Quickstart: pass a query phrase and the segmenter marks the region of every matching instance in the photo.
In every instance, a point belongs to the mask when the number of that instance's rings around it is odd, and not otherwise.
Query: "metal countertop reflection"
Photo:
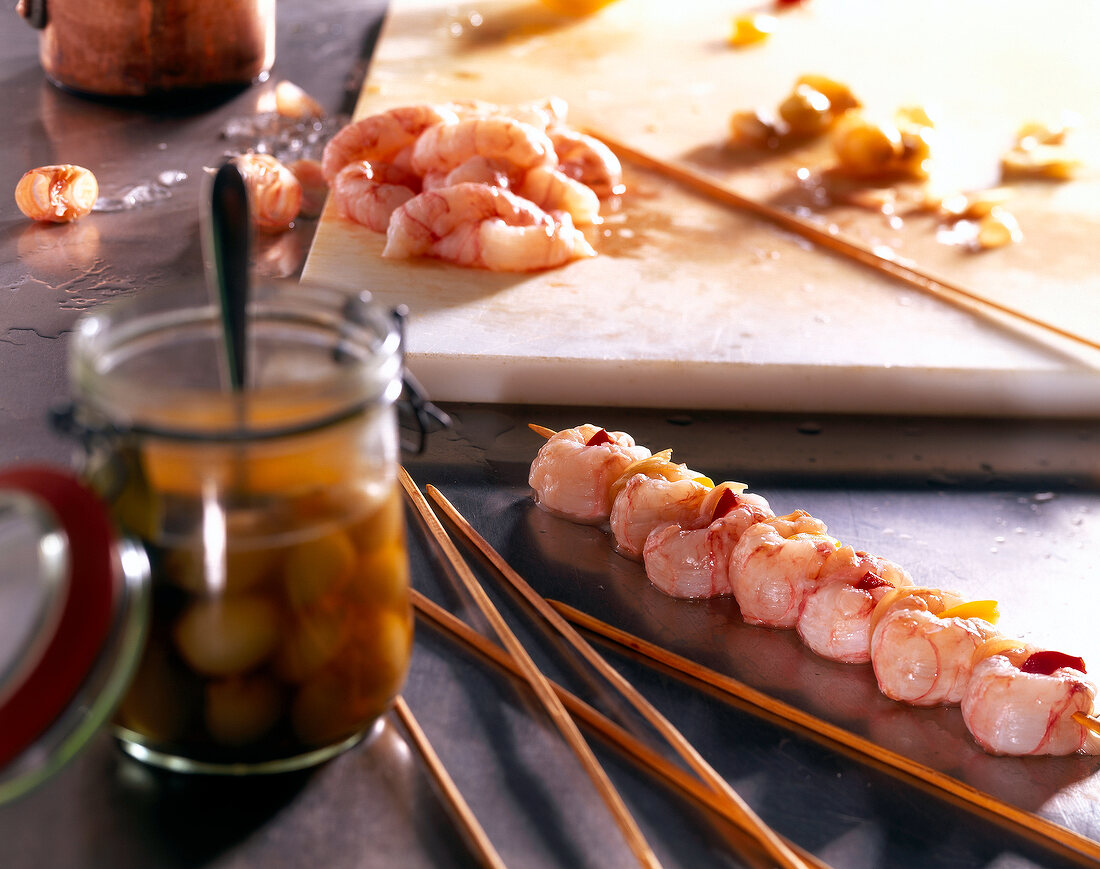
[[[813,658],[790,635],[746,627],[730,601],[684,603],[665,598],[646,583],[639,566],[614,554],[605,532],[552,518],[531,503],[525,474],[539,442],[526,422],[558,428],[588,421],[623,430],[716,478],[743,479],[782,512],[801,506],[822,517],[841,540],[900,562],[919,580],[1000,598],[1010,626],[1070,643],[1088,660],[1100,660],[1100,644],[1084,602],[1100,538],[1100,426],[1094,421],[892,419],[577,408],[447,405],[456,427],[431,437],[427,451],[405,462],[417,483],[436,485],[539,591],[809,708],[816,714],[959,775],[976,786],[1100,838],[1098,759],[994,759],[966,746],[957,710],[908,710],[880,698],[865,668],[846,668]],[[279,79],[292,80],[334,113],[351,111],[385,7],[381,1],[283,2],[279,4],[277,61],[270,81],[200,111],[144,111],[73,97],[46,83],[37,62],[36,35],[11,12],[0,18],[0,67],[8,108],[0,165],[0,190],[11,191],[26,168],[67,161],[95,168],[104,195],[124,197],[138,187],[154,195],[61,228],[31,225],[8,196],[0,210],[0,461],[69,463],[71,446],[48,428],[48,410],[66,397],[65,353],[77,314],[112,298],[158,289],[193,293],[203,280],[198,221],[202,175],[227,149],[226,129],[251,116]],[[11,869],[110,867],[470,866],[478,865],[395,715],[390,714],[359,747],[313,772],[244,781],[162,774],[123,756],[105,732],[54,780],[0,812],[0,864]],[[610,659],[695,745],[775,830],[835,867],[1062,867],[1084,863],[914,784],[602,645]],[[405,698],[507,865],[519,867],[629,867],[635,862],[578,764],[524,688],[420,622]],[[618,752],[593,739],[596,751],[665,866],[748,866],[738,836],[726,823],[655,781]],[[485,584],[550,676],[610,715],[624,706],[570,661],[498,584]],[[420,591],[478,625],[411,517],[414,584]],[[260,240],[260,271],[293,277],[301,267],[314,227],[306,220],[290,234]],[[644,741],[654,739],[644,723],[625,713],[624,726]]]

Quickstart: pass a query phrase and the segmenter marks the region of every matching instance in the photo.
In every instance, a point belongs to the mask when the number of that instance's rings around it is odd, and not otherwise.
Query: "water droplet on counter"
[[[1018,526],[1014,528],[1014,533],[1018,535],[1022,535],[1026,534],[1026,530],[1022,527]]]
[[[322,117],[290,118],[272,110],[251,115],[231,118],[222,129],[221,137],[228,142],[230,153],[254,152],[271,154],[281,162],[288,165],[300,159],[320,159],[324,146],[331,137],[346,125],[349,119],[344,115],[334,115]]]
[[[145,204],[157,202],[170,198],[172,194],[170,188],[188,177],[187,173],[177,170],[167,170],[158,174],[156,180],[143,182],[113,193],[101,194],[94,206],[93,211],[109,213],[130,210]]]
[[[1004,543],[1006,539],[1004,536],[998,536],[994,537],[994,542],[1000,544],[1000,543]]]
[[[823,429],[823,425],[815,421],[806,421],[796,425],[796,429],[800,434],[815,435],[820,434]]]
[[[1033,497],[1033,500],[1040,503],[1054,500],[1055,496],[1054,492],[1044,492],[1040,493],[1036,493]]]

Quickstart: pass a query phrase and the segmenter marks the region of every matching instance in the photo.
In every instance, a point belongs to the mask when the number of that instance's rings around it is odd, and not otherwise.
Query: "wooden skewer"
[[[611,745],[621,750],[641,766],[742,830],[742,819],[720,795],[662,756],[570,692],[551,681],[550,685],[570,714]],[[419,616],[514,676],[522,678],[522,674],[517,664],[506,652],[453,615],[413,589],[413,604]],[[791,844],[804,862],[816,869],[828,869],[828,866],[809,853]],[[745,841],[740,844],[759,849],[759,843],[750,831],[745,831]]]
[[[624,677],[615,669],[499,555],[437,488],[428,484],[425,491],[461,533],[481,554],[523,597],[587,662],[612,684],[677,752],[711,789],[727,800],[745,827],[757,837],[762,848],[784,869],[804,869],[805,864],[776,833],[759,818],[722,776],[718,774],[687,739]]]
[[[603,142],[619,155],[638,165],[656,172],[721,203],[765,219],[818,245],[901,281],[925,293],[974,314],[988,318],[995,313],[1001,315],[997,322],[1014,327],[1018,333],[1021,326],[1026,327],[1025,336],[1039,341],[1041,333],[1049,333],[1094,350],[1100,350],[1100,343],[1083,335],[1042,320],[953,283],[932,276],[818,227],[781,210],[744,196],[711,177],[680,163],[660,159],[636,149],[600,131],[589,129],[588,133]]]
[[[401,468],[398,474],[402,485],[429,532],[459,578],[506,648],[517,662],[535,694],[564,738],[576,755],[611,812],[633,854],[641,865],[657,869],[661,865],[617,791],[544,676],[494,605],[460,554],[427,501],[405,469]]]
[[[1067,828],[1003,802],[962,782],[807,713],[725,675],[716,672],[558,601],[548,600],[549,604],[575,625],[633,651],[661,665],[716,689],[720,692],[755,706],[779,721],[790,723],[889,769],[898,770],[957,799],[974,806],[994,817],[1004,820],[1063,848],[1068,856],[1079,858],[1084,855],[1094,860],[1100,859],[1100,844]]]
[[[1087,729],[1093,734],[1100,735],[1100,720],[1095,716],[1089,714],[1078,712],[1074,712],[1071,717],[1078,723]]]
[[[482,827],[450,776],[412,712],[402,697],[398,696],[394,703],[395,710],[418,751],[464,829],[468,839],[482,865],[488,869],[506,869],[505,865]]]
[[[528,424],[529,429],[547,439],[556,434],[555,430],[533,423]]]

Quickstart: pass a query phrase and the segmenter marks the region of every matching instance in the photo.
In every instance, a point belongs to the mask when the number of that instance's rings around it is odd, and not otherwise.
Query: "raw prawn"
[[[600,207],[599,199],[592,189],[558,170],[548,166],[538,166],[526,172],[516,190],[519,195],[530,200],[542,208],[553,213],[565,212],[570,215],[574,223],[580,225],[600,223],[599,211]]]
[[[526,271],[555,267],[576,258],[596,255],[591,246],[567,218],[558,221],[532,203],[502,189],[474,183],[464,183],[436,190],[422,192],[395,210],[390,220],[383,256],[393,258],[432,256],[465,266],[479,266],[495,271]]]
[[[299,213],[303,196],[302,186],[295,175],[271,154],[248,153],[237,156],[234,161],[248,190],[252,218],[257,227],[267,232],[280,232],[289,228]]]
[[[612,507],[610,517],[610,526],[619,553],[634,559],[640,559],[646,539],[653,529],[668,522],[685,521],[694,517],[703,499],[713,486],[710,480],[682,464],[674,464],[670,459],[671,451],[663,451],[628,466],[612,488]]]
[[[1028,667],[1026,663],[1044,655],[1059,655],[1055,653],[1033,651],[1025,647],[987,656],[975,664],[961,701],[963,719],[973,737],[986,752],[996,755],[1066,755],[1081,751],[1091,754],[1100,753],[1100,739],[1074,715],[1091,716],[1097,689],[1084,677],[1084,662],[1055,660],[1052,667]]]
[[[649,449],[636,445],[631,435],[618,431],[610,432],[588,423],[554,433],[540,449],[531,466],[529,482],[541,507],[552,513],[581,523],[596,524],[608,519],[611,511],[611,487],[628,465],[650,455]]]
[[[98,183],[94,174],[89,170],[73,164],[62,164],[35,168],[25,173],[16,186],[15,201],[21,212],[32,220],[59,223],[70,222],[91,213],[98,195]]]
[[[774,516],[766,500],[760,496],[741,492],[742,484],[722,483],[704,496],[694,517],[687,521],[667,524],[656,528],[648,535],[643,550],[646,573],[651,583],[664,593],[677,598],[706,598],[734,593],[731,575],[731,558],[737,544],[747,529]]]
[[[549,134],[558,159],[558,168],[565,174],[592,189],[600,199],[604,199],[624,192],[621,163],[608,146],[598,139],[571,129],[561,128],[551,130]]]
[[[490,116],[465,119],[452,124],[437,124],[426,129],[416,140],[410,155],[412,169],[418,174],[425,175],[431,172],[448,172],[476,156],[502,162],[519,170],[526,170],[541,165],[552,165],[557,161],[553,145],[545,133],[530,125],[507,117]]]
[[[886,593],[897,587],[912,585],[912,580],[905,570],[891,561],[843,546],[827,558],[822,567],[817,584],[806,596],[796,626],[799,636],[812,651],[825,658],[846,663],[866,663],[870,661],[870,622],[876,605]]]
[[[436,125],[458,124],[458,116],[447,107],[421,104],[395,108],[365,118],[347,125],[334,136],[325,147],[322,157],[322,171],[329,184],[344,166],[356,160],[366,160],[376,164],[394,162],[406,169],[407,151],[424,131]]]
[[[986,641],[999,635],[996,628],[986,619],[951,615],[963,602],[957,594],[929,588],[903,588],[888,593],[878,604],[872,617],[871,660],[880,690],[892,699],[918,706],[957,705],[961,700],[971,673],[975,651]]]
[[[438,171],[427,173],[423,179],[423,189],[428,190],[451,186],[461,183],[480,183],[507,189],[513,186],[511,167],[504,162],[487,158],[479,155],[471,158],[448,172]]]
[[[826,524],[799,509],[790,514],[765,520],[747,529],[739,541],[731,557],[730,571],[733,590],[745,621],[752,624],[778,628],[794,628],[801,611],[805,597],[817,584],[819,572],[826,560],[839,546],[838,541],[828,535]]]
[[[503,105],[476,99],[466,99],[453,101],[447,105],[462,119],[497,117],[507,117],[530,125],[544,132],[550,128],[564,123],[568,110],[568,104],[563,98],[551,96],[544,99],[509,105]]]
[[[392,213],[399,207],[411,199],[419,192],[420,180],[415,175],[389,164],[376,165],[366,160],[357,160],[347,165],[338,172],[332,183],[332,196],[340,213],[345,217],[363,225],[376,232],[383,233],[387,231]]]

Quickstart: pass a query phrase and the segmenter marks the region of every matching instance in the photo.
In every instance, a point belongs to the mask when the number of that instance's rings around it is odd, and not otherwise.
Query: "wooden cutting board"
[[[1100,8],[1088,2],[968,4],[935,0],[916,6],[819,0],[780,13],[773,37],[753,49],[731,49],[725,38],[739,4],[710,0],[672,5],[654,0],[620,0],[589,16],[567,17],[531,0],[467,3],[394,0],[355,114],[357,118],[397,105],[471,98],[512,103],[556,94],[568,100],[574,125],[598,128],[657,157],[687,162],[752,197],[802,210],[810,219],[1014,308],[1100,342],[1100,67],[1092,56]],[[329,204],[320,222],[303,278],[374,293],[381,305],[411,308],[409,363],[438,400],[773,410],[1094,416],[1100,409],[1100,354],[961,310],[628,164],[622,206],[589,234],[600,256],[546,272],[506,276],[434,262],[382,259],[383,237],[340,218]],[[822,145],[777,152],[749,152],[726,145],[729,115],[736,109],[776,106],[801,73],[822,73],[847,83],[871,111],[888,116],[899,106],[922,104],[937,114],[937,177],[945,187],[972,189],[996,184],[999,159],[1022,122],[1080,115],[1069,140],[1086,164],[1072,183],[1016,183],[1010,206],[1025,233],[1022,244],[976,254],[945,243],[935,217],[913,214],[889,216],[852,206],[814,207],[815,182],[830,157]]]

